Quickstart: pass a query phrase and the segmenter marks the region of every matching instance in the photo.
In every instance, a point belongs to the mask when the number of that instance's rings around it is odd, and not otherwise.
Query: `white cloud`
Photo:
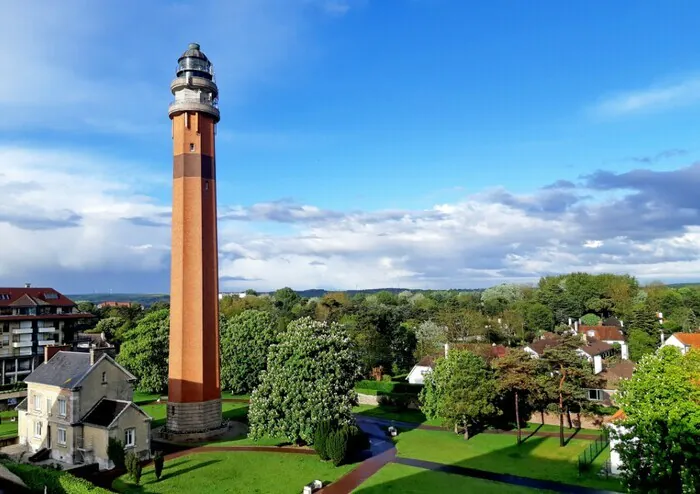
[[[661,223],[652,238],[646,228],[638,228],[642,237],[635,237],[635,224],[628,235],[604,228],[591,237],[585,232],[600,224],[595,215],[583,215],[567,206],[557,212],[532,209],[533,194],[524,199],[501,192],[498,198],[481,193],[450,204],[438,204],[428,210],[341,212],[285,201],[241,207],[220,207],[221,211],[236,211],[228,219],[219,221],[221,289],[273,289],[287,285],[298,289],[319,287],[340,288],[401,286],[411,288],[479,287],[504,281],[533,281],[544,274],[577,270],[593,272],[629,272],[645,279],[684,279],[700,271],[700,226],[696,222],[681,228]],[[2,242],[0,276],[6,284],[46,280],[61,290],[80,291],[120,286],[133,290],[167,291],[169,266],[169,205],[153,199],[154,191],[170,191],[170,176],[138,174],[144,167],[142,163],[123,162],[93,154],[45,148],[0,147],[0,194],[3,199],[0,211],[0,238]],[[256,229],[260,222],[284,223],[288,228],[264,234]],[[678,178],[688,183],[687,170],[680,170]]]
[[[592,115],[602,117],[617,117],[646,112],[658,111],[678,107],[686,106],[700,102],[700,76],[693,76],[680,81],[654,86],[649,88],[620,93],[603,99],[591,108]]]

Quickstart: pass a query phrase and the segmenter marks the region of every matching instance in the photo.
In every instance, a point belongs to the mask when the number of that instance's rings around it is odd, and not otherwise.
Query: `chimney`
[[[60,351],[68,351],[72,348],[70,345],[57,344],[53,345],[46,345],[44,348],[44,363],[51,359],[54,355]]]
[[[598,374],[603,371],[602,366],[602,357],[599,355],[597,355],[593,357],[594,369],[594,374]]]
[[[568,319],[568,326],[571,327],[572,323],[572,319],[570,316]]]
[[[91,347],[89,351],[90,355],[90,363],[91,367],[93,365],[101,358],[102,354],[106,353],[107,348],[97,348]]]
[[[449,350],[449,343],[445,343],[444,348],[444,354],[445,358],[447,358]]]
[[[577,334],[578,333],[579,327],[579,322],[578,320],[574,322],[574,330]]]
[[[25,283],[25,288],[31,288],[31,283]]]
[[[663,332],[660,333],[661,346],[663,346],[665,341],[665,336]]]
[[[623,320],[620,319],[619,322],[620,322],[620,326],[623,328],[624,328],[624,324]]]
[[[630,359],[629,358],[629,352],[627,342],[622,341],[621,346],[621,359],[626,360]]]

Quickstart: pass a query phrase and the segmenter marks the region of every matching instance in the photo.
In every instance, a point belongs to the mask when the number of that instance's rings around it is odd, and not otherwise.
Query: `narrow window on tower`
[[[185,121],[184,119],[185,125],[185,127],[189,129],[189,113],[187,112],[186,111],[184,115]]]
[[[190,143],[190,152],[194,152],[195,150],[195,145],[194,143]]]
[[[205,181],[205,191],[208,191],[209,189],[209,181]]]

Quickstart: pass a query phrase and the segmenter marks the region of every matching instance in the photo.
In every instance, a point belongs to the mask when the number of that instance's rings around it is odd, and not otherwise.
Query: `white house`
[[[664,341],[662,336],[662,346],[673,346],[680,349],[682,354],[686,354],[690,349],[694,348],[700,350],[700,333],[688,333],[676,332]]]
[[[424,376],[432,371],[435,360],[441,356],[428,356],[421,359],[417,364],[413,366],[407,377],[407,379],[410,384],[424,384]]]

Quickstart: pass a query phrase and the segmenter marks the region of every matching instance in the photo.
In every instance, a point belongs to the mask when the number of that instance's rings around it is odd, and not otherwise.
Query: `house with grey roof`
[[[106,452],[110,437],[121,441],[126,449],[145,459],[150,457],[151,418],[139,407],[133,403],[133,385],[136,378],[106,353],[94,348],[87,352],[64,351],[60,346],[55,347],[47,346],[45,350],[45,361],[25,379],[27,386],[27,397],[17,406],[19,443],[25,445],[30,454],[38,453],[58,462],[70,465],[98,463],[102,469],[113,468]]]

